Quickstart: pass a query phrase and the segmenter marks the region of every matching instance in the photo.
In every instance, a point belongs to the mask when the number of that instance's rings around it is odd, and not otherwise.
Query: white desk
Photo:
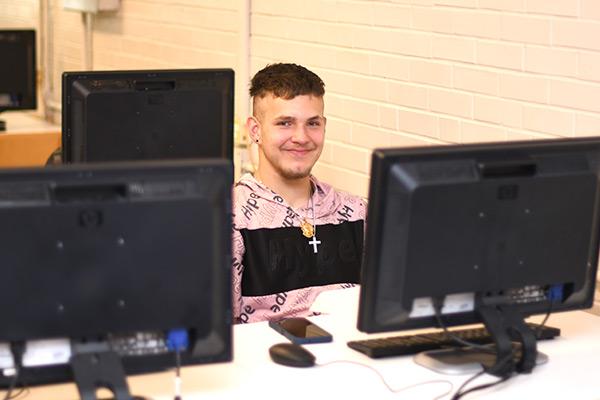
[[[320,399],[359,398],[371,400],[380,399],[432,399],[448,390],[449,385],[439,384],[422,386],[397,394],[389,392],[376,374],[367,368],[352,364],[335,364],[305,369],[290,368],[275,364],[269,359],[268,348],[273,344],[287,340],[268,327],[266,323],[235,326],[234,331],[234,362],[183,368],[183,400],[198,399]],[[539,342],[539,349],[550,357],[549,363],[536,368],[532,374],[518,376],[497,387],[468,395],[467,399],[592,399],[600,399],[600,317],[581,311],[552,315],[548,324],[562,329],[562,338]],[[318,363],[340,360],[350,360],[370,365],[380,371],[394,389],[420,382],[440,379],[451,381],[455,390],[470,376],[445,376],[437,374],[413,363],[409,356],[380,360],[373,360],[348,348],[345,341],[368,336],[355,330],[357,289],[326,292],[313,308],[326,312],[338,309],[336,313],[312,318],[335,336],[333,343],[307,345],[316,356]],[[132,393],[162,400],[173,399],[173,373],[166,372],[128,378]],[[34,388],[23,400],[71,399],[78,398],[73,384]],[[478,384],[496,379],[486,375],[474,382]]]

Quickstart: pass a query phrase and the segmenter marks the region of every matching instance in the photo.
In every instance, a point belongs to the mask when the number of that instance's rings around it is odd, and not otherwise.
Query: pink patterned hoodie
[[[361,198],[339,191],[311,176],[313,188],[312,202],[314,210],[310,205],[306,208],[294,210],[277,194],[250,175],[246,173],[234,187],[234,220],[232,249],[233,255],[233,311],[234,321],[244,323],[311,315],[310,308],[317,295],[324,290],[352,287],[359,282],[361,265],[366,204]],[[313,238],[304,237],[299,225],[304,218],[317,227]]]

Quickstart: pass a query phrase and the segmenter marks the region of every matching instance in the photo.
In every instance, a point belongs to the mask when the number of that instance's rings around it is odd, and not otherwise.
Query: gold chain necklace
[[[310,201],[312,211],[313,223],[312,225],[306,218],[302,219],[300,223],[300,227],[304,236],[308,238],[312,238],[315,234],[316,227],[315,220],[315,215],[313,199],[311,194]]]
[[[321,244],[321,241],[317,240],[316,235],[316,228],[315,215],[314,204],[312,194],[312,183],[311,183],[310,206],[312,213],[312,225],[306,218],[302,218],[300,222],[300,228],[304,237],[313,239],[307,243],[313,246],[314,253],[318,253],[317,245]],[[254,179],[264,186],[268,188],[268,186],[256,175],[258,175],[255,171],[254,175]],[[296,215],[301,219],[301,215],[290,206],[288,206],[294,213]]]

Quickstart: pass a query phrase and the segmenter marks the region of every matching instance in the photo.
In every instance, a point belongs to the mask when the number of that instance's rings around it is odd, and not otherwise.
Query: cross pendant
[[[314,253],[316,253],[318,252],[317,247],[317,245],[321,244],[321,241],[320,241],[316,239],[316,235],[315,234],[312,238],[312,240],[307,243],[310,243],[308,244],[313,246]]]

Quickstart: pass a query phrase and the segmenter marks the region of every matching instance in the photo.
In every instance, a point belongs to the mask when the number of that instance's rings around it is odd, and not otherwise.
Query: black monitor
[[[531,370],[536,354],[535,338],[523,322],[523,318],[536,314],[592,307],[598,258],[600,138],[590,138],[375,150],[372,159],[367,228],[358,317],[358,330],[370,333],[431,327],[450,326],[483,322],[494,338],[499,352],[513,352],[506,331],[516,332],[523,343],[523,356],[516,365],[503,354],[489,370],[500,375],[510,372]]]
[[[62,80],[62,157],[65,163],[218,157],[233,160],[234,80],[234,72],[230,69],[197,69],[187,70],[64,72]]]
[[[36,76],[36,55],[35,30],[12,30],[0,29],[0,112],[10,110],[27,110],[36,109],[37,105]],[[0,131],[5,130],[6,126],[4,121],[0,120]]]
[[[82,394],[91,390],[85,383],[98,365],[92,361],[108,359],[108,371],[118,371],[122,362],[125,374],[145,373],[175,367],[177,347],[185,347],[179,354],[182,366],[229,361],[232,357],[231,280],[231,202],[232,164],[227,159],[208,160],[65,165],[34,169],[0,171],[0,237],[2,241],[0,292],[0,302],[3,306],[0,336],[0,386],[6,387],[15,383],[5,355],[25,350],[16,383],[25,386],[76,380]]]

